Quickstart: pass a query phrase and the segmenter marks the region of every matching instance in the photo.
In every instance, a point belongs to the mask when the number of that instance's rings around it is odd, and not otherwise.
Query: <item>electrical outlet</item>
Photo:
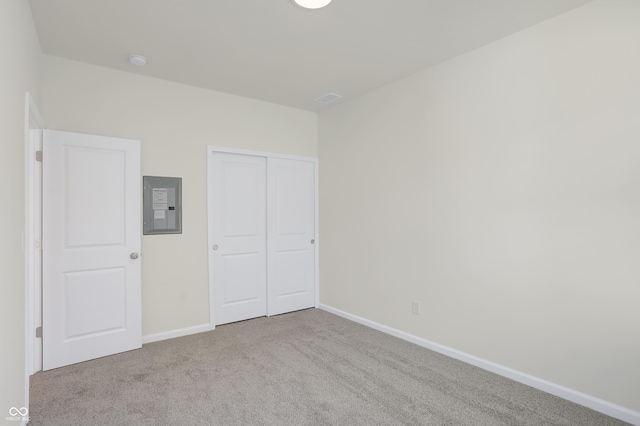
[[[416,315],[419,315],[420,313],[420,302],[418,301],[413,301],[412,304],[412,313]]]

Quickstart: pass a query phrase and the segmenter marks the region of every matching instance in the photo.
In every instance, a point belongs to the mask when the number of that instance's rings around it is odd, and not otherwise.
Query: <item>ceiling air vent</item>
[[[326,104],[333,102],[341,98],[342,98],[342,96],[337,94],[332,93],[328,93],[316,99],[315,100],[315,101]]]

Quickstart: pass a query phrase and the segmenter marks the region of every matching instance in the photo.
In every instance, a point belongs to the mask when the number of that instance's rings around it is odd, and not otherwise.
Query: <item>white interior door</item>
[[[269,158],[268,163],[268,299],[268,314],[273,315],[313,307],[315,302],[315,164],[309,161]]]
[[[141,347],[141,260],[137,258],[140,248],[140,141],[45,130],[43,152],[43,369],[47,370]]]
[[[212,157],[212,245],[215,325],[218,325],[266,315],[266,158],[257,156],[213,152]]]

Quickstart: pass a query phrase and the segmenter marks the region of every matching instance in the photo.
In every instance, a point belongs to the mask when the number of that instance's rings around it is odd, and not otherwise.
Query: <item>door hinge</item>
[[[43,161],[43,152],[40,150],[35,152],[35,157],[36,161],[41,162]]]
[[[35,337],[38,338],[42,338],[42,327],[37,327],[35,331]]]
[[[39,238],[35,240],[35,249],[37,250],[41,250],[42,248],[42,240]]]

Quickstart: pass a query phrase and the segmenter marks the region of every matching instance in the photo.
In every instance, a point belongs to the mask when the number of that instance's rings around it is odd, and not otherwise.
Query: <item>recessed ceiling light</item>
[[[301,7],[308,9],[317,9],[322,8],[328,5],[332,0],[292,0],[295,4]]]
[[[147,61],[146,57],[143,56],[138,54],[130,54],[129,57],[129,62],[134,65],[139,66],[143,66],[145,65]]]

